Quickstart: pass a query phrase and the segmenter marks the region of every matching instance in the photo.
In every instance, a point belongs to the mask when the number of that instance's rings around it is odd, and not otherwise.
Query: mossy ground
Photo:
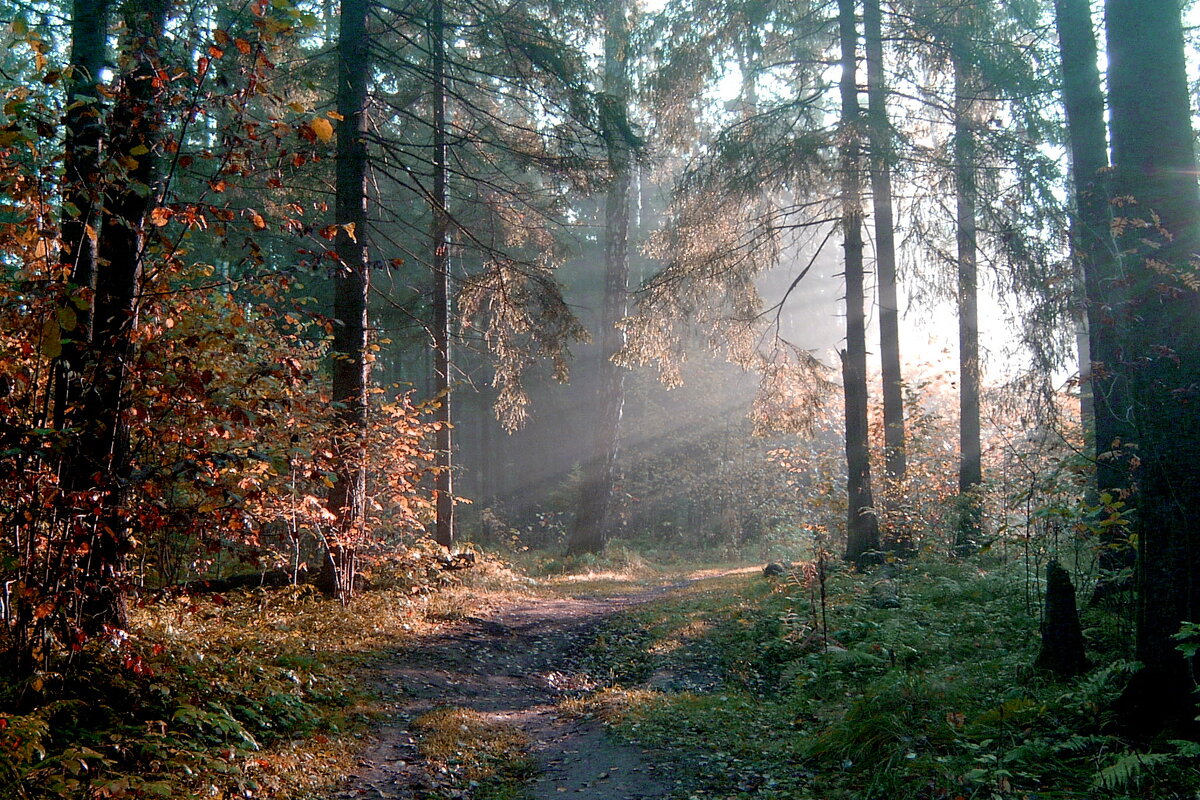
[[[1099,666],[1075,683],[1057,683],[1031,669],[1038,643],[1037,608],[1027,605],[1022,567],[918,561],[897,571],[901,608],[878,608],[871,600],[873,579],[838,570],[829,574],[824,615],[812,576],[797,570],[780,581],[745,574],[706,581],[613,619],[591,645],[590,670],[609,677],[607,688],[568,704],[571,711],[601,715],[623,737],[666,754],[686,779],[686,796],[730,799],[913,800],[1093,798],[1193,798],[1200,783],[1200,745],[1166,740],[1137,750],[1114,734],[1106,709],[1133,667],[1116,652],[1094,651]],[[1093,646],[1104,646],[1116,621],[1092,611],[1087,621]]]

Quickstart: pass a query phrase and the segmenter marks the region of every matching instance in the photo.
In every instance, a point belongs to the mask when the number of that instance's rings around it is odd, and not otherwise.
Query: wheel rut
[[[460,619],[378,665],[377,680],[390,706],[387,720],[376,729],[354,772],[334,796],[337,800],[451,797],[472,798],[471,788],[454,788],[419,754],[411,721],[436,708],[459,707],[478,712],[491,721],[512,725],[527,735],[538,772],[527,784],[525,797],[535,800],[570,797],[585,800],[650,800],[669,797],[675,784],[668,769],[657,763],[653,753],[611,739],[599,721],[561,714],[558,705],[563,698],[592,688],[591,678],[579,671],[579,661],[599,625],[613,614],[660,597],[691,581],[687,581],[634,594],[594,598],[556,598],[519,602],[483,616]]]

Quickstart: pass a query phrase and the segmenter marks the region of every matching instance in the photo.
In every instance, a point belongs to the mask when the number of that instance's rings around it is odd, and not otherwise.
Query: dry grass
[[[133,774],[170,785],[178,797],[214,797],[252,781],[258,798],[302,798],[326,795],[340,777],[352,771],[367,723],[385,710],[359,687],[371,685],[371,668],[457,618],[487,615],[492,609],[548,596],[631,594],[706,573],[660,572],[634,557],[572,573],[533,580],[499,559],[480,554],[471,569],[447,572],[438,567],[436,553],[414,551],[379,567],[370,577],[374,586],[344,606],[322,597],[310,587],[240,591],[223,595],[163,596],[135,609],[128,652],[142,656],[149,669],[145,677],[121,671],[113,676],[132,696],[153,697],[156,710],[121,709],[123,731],[153,730],[166,747],[180,741],[199,771],[189,777],[159,765],[114,763],[112,775]],[[465,783],[481,779],[495,790],[489,797],[502,798],[516,791],[533,767],[525,755],[527,744],[514,728],[458,708],[423,717],[424,744],[431,758],[456,762],[448,773]],[[240,749],[209,741],[209,723],[175,720],[175,708],[188,708],[199,714],[213,714],[216,702],[262,744]],[[595,698],[593,712],[613,717],[652,700],[655,693],[613,692]],[[288,717],[282,722],[271,716],[278,705]],[[150,695],[142,684],[152,683],[159,694]],[[222,763],[220,771],[201,764]]]
[[[413,727],[420,735],[419,747],[423,756],[436,764],[460,769],[464,779],[478,781],[500,776],[516,763],[524,764],[529,743],[528,738],[512,724],[491,719],[481,712],[464,708],[441,708],[429,712],[414,720]]]
[[[616,725],[626,720],[632,712],[648,710],[659,706],[667,701],[667,697],[659,691],[647,688],[614,686],[605,688],[587,695],[562,701],[558,708],[561,713],[572,716],[597,718],[610,725]]]
[[[537,597],[539,588],[499,560],[480,555],[474,568],[449,573],[423,562],[382,580],[371,576],[377,588],[357,595],[346,607],[325,598],[308,586],[232,592],[225,595],[165,596],[135,609],[130,646],[142,654],[171,703],[189,703],[202,706],[215,697],[227,706],[253,706],[268,699],[293,698],[302,722],[295,732],[263,740],[261,748],[228,753],[229,776],[212,776],[212,786],[181,777],[171,784],[179,797],[216,797],[252,780],[257,797],[301,798],[325,796],[341,777],[354,770],[366,722],[387,710],[361,689],[371,684],[370,668],[459,616],[487,614],[494,607]],[[492,738],[491,751],[519,748],[515,740],[475,726],[472,735]],[[167,733],[173,736],[177,726],[168,716]]]

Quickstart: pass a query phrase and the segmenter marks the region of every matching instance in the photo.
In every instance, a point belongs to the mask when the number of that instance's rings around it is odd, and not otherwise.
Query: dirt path
[[[587,688],[588,677],[577,672],[577,663],[597,625],[617,611],[655,599],[684,583],[629,595],[589,599],[544,599],[506,607],[485,618],[466,618],[381,666],[379,676],[393,711],[337,797],[386,800],[430,797],[440,780],[420,758],[408,723],[423,713],[438,707],[465,707],[485,714],[490,719],[515,725],[529,737],[540,772],[530,783],[527,795],[534,800],[569,797],[591,800],[645,800],[668,797],[674,782],[654,763],[653,755],[609,739],[599,722],[558,715],[556,705],[566,693]]]

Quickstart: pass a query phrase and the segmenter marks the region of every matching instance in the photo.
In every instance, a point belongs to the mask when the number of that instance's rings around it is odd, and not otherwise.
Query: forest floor
[[[61,699],[25,713],[0,712],[0,799],[63,800],[77,797],[288,800],[536,800],[545,798],[775,800],[1195,800],[1200,781],[1200,740],[1169,738],[1134,743],[1121,738],[1108,711],[1137,665],[1129,660],[1129,606],[1084,607],[1084,636],[1095,666],[1083,677],[1064,683],[1033,669],[1038,645],[1038,596],[1027,565],[1002,553],[960,562],[925,556],[866,576],[832,563],[796,562],[784,575],[765,578],[757,567],[694,569],[694,563],[652,567],[628,554],[603,565],[608,573],[563,574],[562,565],[530,557],[526,568],[483,555],[472,569],[446,572],[432,550],[414,553],[372,576],[374,586],[344,606],[303,587],[167,596],[140,603],[123,647],[96,645],[59,692]]]
[[[514,797],[542,800],[567,797],[601,800],[646,800],[671,796],[677,780],[653,753],[612,738],[599,718],[569,712],[569,701],[603,685],[603,677],[587,674],[585,654],[603,624],[618,614],[666,597],[685,586],[714,576],[756,569],[703,572],[650,587],[586,586],[565,596],[515,601],[480,616],[469,616],[447,621],[442,629],[375,663],[373,678],[386,710],[356,768],[336,794],[337,798]]]

